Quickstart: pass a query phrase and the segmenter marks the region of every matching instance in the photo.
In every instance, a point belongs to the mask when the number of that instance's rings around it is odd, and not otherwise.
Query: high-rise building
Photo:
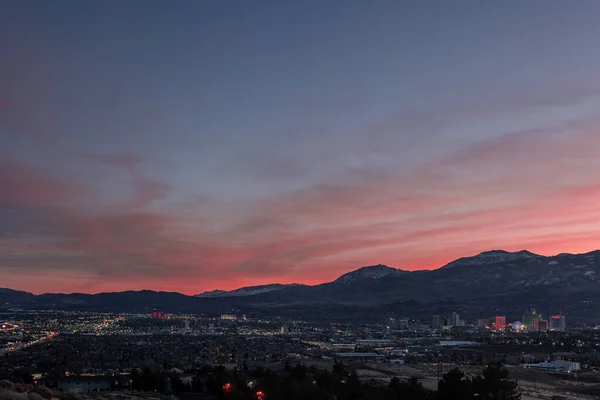
[[[526,311],[521,322],[524,327],[525,330],[537,330],[536,327],[535,321],[538,320],[542,319],[542,315],[534,309]]]
[[[477,328],[483,329],[488,327],[489,325],[489,320],[487,319],[478,319],[477,318],[476,323]]]
[[[454,311],[451,315],[449,323],[449,326],[460,326],[460,321],[459,314],[455,312]]]
[[[506,327],[506,317],[504,316],[496,316],[495,319],[495,329],[498,331],[504,331]]]
[[[284,335],[288,334],[289,330],[287,325],[283,325],[280,330],[280,332],[283,336]]]
[[[548,321],[543,319],[539,319],[534,321],[533,330],[538,331],[547,331],[549,327],[548,325]]]
[[[566,321],[565,316],[561,315],[555,315],[550,318],[549,325],[549,329],[551,330],[562,331],[566,330]]]
[[[158,311],[155,307],[155,309],[153,309],[153,312],[152,317],[154,318],[158,318]]]
[[[237,319],[236,315],[230,314],[224,314],[220,316],[221,320],[235,320]]]
[[[443,321],[440,315],[434,315],[432,318],[432,329],[434,329],[438,330],[442,328]]]

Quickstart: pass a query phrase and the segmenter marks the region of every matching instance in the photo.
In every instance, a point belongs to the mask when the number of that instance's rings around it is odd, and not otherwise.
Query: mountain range
[[[343,275],[331,282],[313,286],[294,284],[289,285],[277,284],[247,287],[229,291],[215,291],[189,296],[178,293],[146,291],[90,294],[46,294],[40,295],[0,288],[0,307],[11,308],[148,312],[153,308],[159,308],[168,313],[189,312],[212,314],[235,311],[260,315],[290,315],[319,318],[410,316],[457,311],[466,316],[483,317],[497,313],[518,317],[526,307],[531,307],[568,315],[582,323],[600,317],[600,250],[584,254],[561,254],[554,256],[544,256],[525,251],[512,252],[493,250],[470,257],[460,258],[438,269],[430,270],[408,271],[378,265],[363,267]]]

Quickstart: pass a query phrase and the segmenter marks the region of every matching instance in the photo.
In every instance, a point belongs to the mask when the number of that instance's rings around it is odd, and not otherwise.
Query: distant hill
[[[245,296],[249,296],[280,290],[287,288],[300,287],[307,286],[305,285],[297,284],[274,284],[255,286],[245,287],[229,291],[217,290],[206,292],[199,294],[195,295],[195,297],[202,298],[235,297]]]
[[[407,271],[400,270],[379,264],[379,265],[363,267],[351,272],[345,274],[341,276],[334,281],[336,283],[341,283],[350,284],[362,281],[367,281],[376,280],[384,278],[397,277],[406,273]]]
[[[333,282],[312,286],[294,284],[290,285],[275,284],[242,288],[231,291],[218,291],[189,296],[177,293],[146,291],[90,294],[46,294],[40,295],[0,288],[0,304],[4,307],[21,307],[35,309],[49,309],[148,312],[158,307],[168,313],[187,312],[210,314],[240,310],[240,312],[263,314],[290,314],[314,317],[340,317],[418,315],[456,310],[466,315],[483,317],[498,313],[518,316],[522,308],[533,306],[553,312],[562,312],[583,322],[600,318],[600,250],[584,254],[564,254],[548,257],[526,251],[512,252],[495,250],[456,260],[438,269],[426,271],[405,271],[381,265],[360,268],[341,276]]]

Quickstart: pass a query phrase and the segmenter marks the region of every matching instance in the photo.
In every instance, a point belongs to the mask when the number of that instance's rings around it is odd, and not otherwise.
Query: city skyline
[[[527,250],[542,255],[596,251],[600,242],[600,135],[600,57],[595,52],[600,2],[581,1],[576,8],[564,2],[510,1],[495,4],[461,1],[450,4],[404,4],[387,0],[367,5],[362,1],[240,4],[182,1],[172,5],[161,2],[66,2],[60,9],[41,1],[8,1],[0,19],[0,57],[10,62],[0,63],[0,260],[1,286],[33,292],[97,292],[148,289],[194,293],[272,283],[321,284],[365,265],[383,264],[405,270],[433,269],[461,257],[492,249]]]

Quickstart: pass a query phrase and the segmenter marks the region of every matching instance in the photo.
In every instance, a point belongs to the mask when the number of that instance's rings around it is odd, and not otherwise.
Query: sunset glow
[[[441,2],[437,4],[388,2],[388,6],[365,8],[353,0],[340,9],[320,2],[273,2],[227,10],[223,4],[197,1],[180,8],[156,1],[141,12],[132,2],[114,2],[104,9],[75,1],[62,10],[42,1],[36,13],[26,2],[14,2],[0,18],[0,226],[0,286],[34,292],[95,292],[148,289],[192,293],[272,283],[318,284],[365,265],[383,264],[407,270],[438,268],[455,259],[492,249],[527,250],[538,254],[581,253],[600,248],[600,62],[597,50],[599,2],[582,2],[576,11],[568,2],[524,2],[511,9],[501,2],[484,6],[474,2],[467,14]],[[532,18],[539,24],[533,32],[527,26]]]

